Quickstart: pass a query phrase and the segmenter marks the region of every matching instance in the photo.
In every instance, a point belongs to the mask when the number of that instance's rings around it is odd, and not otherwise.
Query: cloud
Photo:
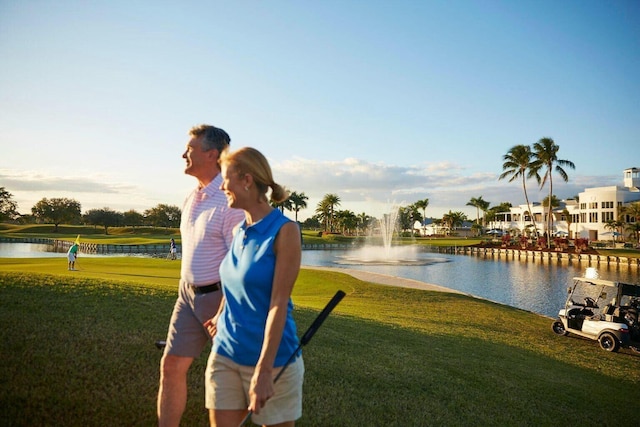
[[[58,176],[46,175],[41,173],[24,171],[19,172],[10,170],[0,170],[0,181],[2,185],[15,191],[34,192],[42,192],[55,191],[77,193],[95,193],[118,194],[127,194],[136,189],[135,186],[127,184],[110,182],[103,177],[97,176]]]
[[[314,215],[317,205],[326,194],[337,194],[341,201],[339,209],[350,210],[357,214],[363,212],[378,218],[390,210],[391,205],[406,205],[428,198],[427,216],[440,217],[449,210],[462,212],[475,219],[476,209],[466,205],[472,197],[481,197],[493,206],[506,201],[516,205],[525,203],[521,181],[498,180],[499,173],[473,171],[454,162],[428,162],[407,166],[369,162],[355,158],[332,161],[319,161],[295,157],[285,161],[271,162],[275,180],[291,190],[307,195],[307,208],[300,211],[298,219],[303,220]],[[123,172],[118,175],[119,180],[135,181],[136,185],[118,181],[106,175],[85,176],[46,174],[39,172],[21,172],[0,168],[0,184],[14,195],[21,212],[25,213],[42,197],[72,197],[80,202],[83,210],[106,207],[121,211],[132,209],[142,211],[162,203],[180,206],[186,193],[196,184],[191,177],[178,178],[172,177],[168,182],[162,171],[147,173],[144,180],[124,177]],[[570,181],[566,184],[558,177],[554,177],[554,193],[560,200],[572,197],[588,188],[622,184],[622,174],[601,176],[570,175]],[[530,201],[540,201],[547,196],[548,186],[541,190],[535,181],[528,181],[527,186]]]
[[[341,201],[340,209],[348,209],[357,213],[363,211],[377,217],[391,204],[410,204],[426,198],[430,201],[426,214],[438,217],[450,210],[464,212],[475,218],[475,208],[465,205],[471,198],[481,196],[493,205],[510,201],[514,206],[525,202],[521,181],[498,180],[499,173],[481,172],[471,172],[466,168],[454,162],[425,163],[409,166],[400,166],[368,162],[354,157],[336,161],[318,161],[302,158],[293,159],[272,164],[275,180],[293,191],[302,192],[309,197],[307,209],[300,212],[300,217],[305,218],[313,215],[317,204],[327,193],[337,194]],[[621,176],[577,176],[570,176],[570,182],[564,183],[559,177],[554,180],[554,194],[562,199],[573,197],[586,188],[621,184]],[[540,190],[536,181],[527,181],[527,188],[530,201],[540,201],[547,196],[548,186]]]

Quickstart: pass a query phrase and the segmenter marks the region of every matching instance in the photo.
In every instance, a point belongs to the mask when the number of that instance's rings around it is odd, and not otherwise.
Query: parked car
[[[624,346],[640,353],[640,285],[624,283],[594,278],[578,277],[573,279],[573,284],[568,290],[568,297],[564,307],[559,312],[558,318],[552,323],[552,331],[559,335],[573,334],[598,341],[601,348],[606,351],[615,352]]]

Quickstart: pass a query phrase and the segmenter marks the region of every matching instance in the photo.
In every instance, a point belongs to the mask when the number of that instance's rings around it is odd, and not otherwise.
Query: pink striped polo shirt
[[[180,228],[182,240],[181,280],[197,286],[202,286],[215,283],[220,280],[219,271],[219,266],[231,245],[233,228],[245,218],[242,210],[229,208],[224,194],[219,188],[223,179],[219,173],[211,183],[202,189],[195,189],[185,200],[182,211]]]

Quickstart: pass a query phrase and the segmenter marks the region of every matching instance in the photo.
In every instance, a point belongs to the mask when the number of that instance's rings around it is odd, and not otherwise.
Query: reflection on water
[[[45,258],[58,257],[65,258],[67,250],[62,248],[57,248],[53,245],[46,244],[26,243],[0,243],[0,258]],[[155,253],[110,253],[106,254],[88,253],[80,251],[80,256],[85,258],[89,257],[126,256],[142,257],[163,258],[169,257],[167,253],[153,254]],[[177,257],[180,258],[180,252]]]
[[[566,289],[570,285],[572,277],[583,275],[588,264],[541,260],[496,259],[482,256],[438,254],[422,252],[419,257],[426,258],[445,259],[450,262],[426,262],[422,265],[388,265],[349,264],[348,268],[417,280],[446,287],[511,306],[549,316],[555,317],[566,299]],[[314,251],[303,251],[302,260],[303,265],[342,267],[341,259],[349,255],[347,250],[328,251],[324,250]],[[591,265],[597,268],[601,278],[638,284],[639,276],[638,267]]]

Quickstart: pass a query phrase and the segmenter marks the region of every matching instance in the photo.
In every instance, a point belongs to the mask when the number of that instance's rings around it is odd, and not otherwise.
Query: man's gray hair
[[[216,149],[220,152],[224,151],[230,144],[230,137],[224,130],[210,125],[203,124],[190,128],[189,135],[196,137],[204,136],[202,139],[203,148],[206,152],[212,149]]]

